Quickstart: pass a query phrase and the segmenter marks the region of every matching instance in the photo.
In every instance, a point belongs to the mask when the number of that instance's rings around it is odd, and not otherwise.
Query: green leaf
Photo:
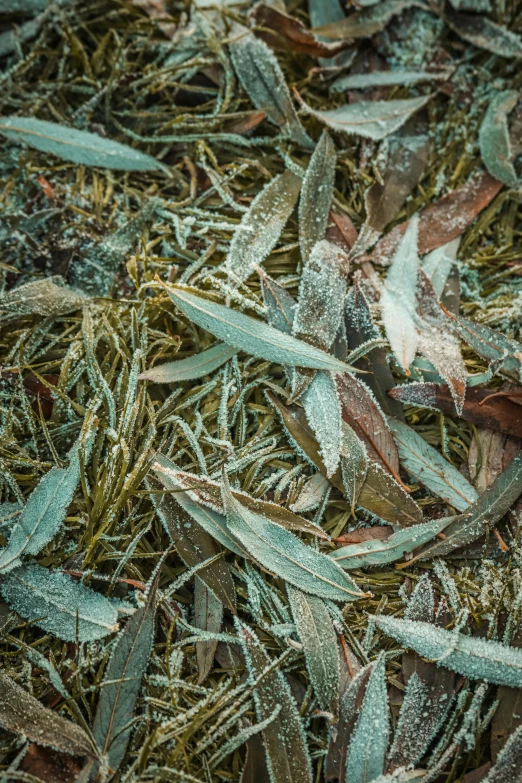
[[[453,517],[449,517],[410,526],[404,529],[398,530],[385,540],[374,539],[358,544],[353,544],[343,547],[332,553],[330,557],[342,567],[349,570],[378,565],[382,565],[393,562],[422,545],[431,540],[451,523]]]
[[[254,271],[254,266],[262,263],[270,254],[279,240],[285,225],[297,202],[302,183],[302,178],[288,170],[270,181],[258,194],[243,217],[234,234],[226,260],[226,268],[240,281],[246,280]]]
[[[149,590],[146,604],[132,615],[116,642],[105,673],[93,726],[93,735],[102,754],[106,756],[110,768],[114,772],[118,769],[125,755],[131,732],[137,698],[141,688],[142,679],[146,671],[154,640],[154,621],[158,575]]]
[[[343,421],[342,426],[341,473],[343,486],[345,494],[350,504],[353,515],[355,515],[355,508],[367,475],[368,467],[368,457],[364,443],[359,438],[351,427]]]
[[[198,379],[213,372],[228,361],[237,353],[236,349],[223,343],[219,343],[211,348],[188,358],[171,362],[157,366],[140,374],[138,379],[151,381],[157,383],[178,383],[184,381]]]
[[[436,661],[438,665],[456,672],[472,680],[484,680],[497,684],[520,688],[522,671],[522,649],[505,646],[498,642],[467,636],[454,631],[448,631],[426,622],[399,619],[395,617],[379,615],[372,618],[375,625],[387,635],[397,640],[400,644],[413,649],[422,656]]]
[[[449,69],[445,71],[425,71],[419,70],[417,71],[398,69],[382,71],[374,71],[370,73],[356,74],[351,74],[335,80],[330,87],[331,92],[335,93],[350,90],[368,89],[368,88],[399,85],[407,85],[430,81],[447,81],[451,76],[451,72]]]
[[[337,636],[329,613],[323,601],[318,597],[306,594],[287,585],[287,590],[292,614],[303,649],[308,672],[318,700],[321,710],[338,715],[339,701],[339,684],[340,674]]]
[[[35,564],[15,568],[0,579],[0,591],[5,601],[25,619],[36,624],[59,639],[84,642],[99,639],[118,630],[117,617],[117,609],[108,599],[76,580],[58,570],[51,570]]]
[[[38,315],[44,318],[57,317],[82,308],[89,301],[87,297],[65,285],[62,276],[51,276],[44,280],[38,280],[25,284],[5,293],[0,296],[0,323],[6,323],[24,316]]]
[[[345,105],[335,109],[318,111],[311,108],[301,99],[302,109],[333,130],[378,141],[395,132],[417,111],[429,102],[431,95],[414,98],[385,101],[364,101]]]
[[[374,665],[370,676],[357,722],[351,737],[347,755],[346,768],[346,783],[370,783],[383,773],[390,731],[388,703],[385,674],[385,660],[382,654]]]
[[[302,401],[308,421],[318,440],[321,455],[326,472],[328,478],[337,470],[340,458],[342,435],[342,424],[340,403],[335,382],[330,373],[318,372],[302,396]]]
[[[429,489],[459,511],[465,511],[478,497],[476,490],[454,466],[440,455],[438,451],[431,446],[419,435],[414,430],[404,423],[390,418],[388,422],[398,448],[401,463],[408,472],[420,481]]]
[[[504,90],[493,95],[480,128],[479,136],[480,152],[487,169],[494,177],[510,187],[516,187],[518,183],[518,178],[512,162],[513,156],[509,135],[507,116],[517,105],[519,98],[519,93],[515,90]]]
[[[464,40],[479,48],[484,49],[505,58],[522,58],[522,41],[519,36],[504,27],[493,22],[481,14],[469,14],[457,13],[447,10],[444,16],[445,21],[452,30]]]
[[[333,196],[336,160],[336,151],[333,141],[327,132],[324,130],[311,158],[303,181],[299,206],[299,240],[302,259],[306,262],[315,244],[324,238],[328,220],[328,216]]]
[[[325,370],[336,373],[350,371],[349,366],[324,352],[247,315],[211,301],[182,288],[168,286],[167,290],[172,300],[193,323],[210,332],[223,341],[254,356],[279,364]]]
[[[136,171],[147,171],[158,169],[169,172],[167,167],[149,156],[123,144],[105,138],[96,134],[29,117],[12,116],[0,118],[0,134],[12,140],[23,142],[45,153],[50,153],[60,158],[77,164],[121,170]]]
[[[96,751],[91,740],[81,727],[74,724],[43,705],[4,673],[0,673],[0,725],[9,731],[25,737],[29,740],[45,747],[50,747],[58,751],[77,756],[96,756]]]
[[[270,325],[279,331],[290,335],[292,332],[296,303],[293,297],[281,285],[261,271],[260,273],[261,288],[263,297],[263,301],[267,309],[268,321]]]
[[[394,16],[410,7],[419,4],[413,0],[382,0],[375,5],[362,9],[339,21],[335,20],[331,23],[316,28],[312,31],[329,38],[354,39],[370,37],[384,29]]]
[[[288,683],[283,674],[271,666],[271,661],[261,643],[250,628],[236,617],[234,619],[246,661],[250,685],[255,685],[254,698],[258,721],[263,721],[273,714],[279,705],[280,710],[276,717],[263,731],[263,738],[266,757],[272,783],[312,783],[312,769],[305,736],[299,712]]]
[[[425,255],[422,261],[421,267],[430,280],[434,290],[439,298],[442,296],[447,281],[454,264],[460,242],[460,237],[456,238]]]
[[[196,574],[194,585],[194,627],[217,634],[221,631],[223,616],[223,604]],[[211,671],[215,652],[218,644],[218,640],[205,640],[196,642],[196,656],[199,675],[198,684],[202,683]]]
[[[254,559],[266,568],[296,587],[308,593],[332,600],[343,601],[353,600],[365,596],[340,568],[325,555],[304,543],[290,532],[276,525],[258,514],[253,513],[234,498],[227,484],[222,487],[224,504],[230,529]]]
[[[479,324],[460,316],[459,317],[451,316],[453,329],[482,357],[489,361],[500,363],[498,370],[509,378],[518,382],[520,378],[520,357],[522,353],[522,344],[508,338],[501,333],[483,324]]]

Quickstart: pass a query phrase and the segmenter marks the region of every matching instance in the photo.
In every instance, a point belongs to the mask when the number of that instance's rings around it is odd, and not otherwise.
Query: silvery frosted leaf
[[[118,630],[117,617],[117,609],[108,599],[76,580],[56,569],[47,569],[36,564],[32,564],[14,569],[0,579],[0,591],[5,601],[19,614],[25,619],[37,625],[58,638],[67,641],[74,641],[77,637],[80,642],[90,641],[101,638]]]
[[[407,85],[430,81],[446,80],[450,78],[451,71],[425,71],[419,70],[417,71],[398,69],[383,71],[374,71],[369,73],[348,75],[335,80],[332,84],[330,90],[335,93],[351,90],[365,89],[375,87],[399,85]]]
[[[273,714],[276,708],[280,707],[279,715],[263,730],[263,742],[272,783],[312,783],[312,769],[305,736],[298,708],[291,692],[290,687],[282,672],[273,669],[263,677],[260,677],[272,662],[252,629],[235,617],[236,627],[246,661],[250,685],[259,679],[254,691],[257,720],[263,721]]]
[[[136,703],[141,687],[142,679],[146,671],[154,640],[154,621],[158,575],[149,590],[146,603],[143,607],[137,610],[128,621],[123,631],[118,637],[105,672],[93,726],[93,736],[102,754],[106,755],[108,764],[114,772],[118,769],[124,757],[132,729]]]
[[[438,665],[447,668],[473,680],[485,680],[492,683],[514,687],[520,687],[522,671],[522,649],[506,646],[500,643],[445,630],[429,623],[402,619],[395,617],[379,615],[372,618],[375,625],[387,635],[397,640],[401,645],[411,648],[424,657],[436,661]]]
[[[500,752],[494,765],[484,779],[482,783],[520,783],[522,764],[522,725],[511,735],[505,746]]]
[[[307,511],[315,509],[321,502],[329,488],[330,484],[326,477],[322,474],[318,472],[311,477],[302,488],[297,498],[291,506],[291,510],[297,513],[303,513]]]
[[[324,238],[333,194],[335,174],[336,154],[334,143],[327,132],[324,130],[311,158],[303,181],[299,205],[299,240],[302,259],[306,262],[315,244]]]
[[[517,105],[519,98],[519,93],[515,90],[505,90],[494,94],[490,102],[480,128],[479,136],[480,152],[487,169],[494,177],[510,187],[516,187],[518,183],[518,178],[513,165],[513,153],[511,147],[507,116]]]
[[[13,116],[14,117],[2,117],[0,121],[0,134],[12,140],[23,142],[45,153],[50,153],[73,163],[119,170],[139,171],[148,171],[157,169],[169,172],[168,168],[155,159],[128,146],[103,137],[96,134],[33,118]]]
[[[440,455],[438,451],[427,443],[417,432],[404,423],[390,418],[388,422],[399,451],[399,457],[404,468],[433,492],[459,511],[465,511],[478,497],[477,492],[460,471]]]
[[[430,280],[434,290],[439,298],[442,296],[445,286],[454,263],[460,242],[460,237],[457,238],[425,255],[421,263],[421,267]]]
[[[429,575],[424,575],[417,583],[410,597],[405,613],[405,619],[418,620],[426,622],[433,623],[435,619],[435,596],[433,587],[433,583]]]
[[[370,783],[383,773],[390,731],[388,700],[385,675],[385,660],[382,654],[374,665],[370,676],[357,722],[349,743],[346,765],[346,783]]]
[[[80,468],[77,446],[71,450],[70,463],[68,468],[52,468],[40,481],[31,494],[23,511],[13,528],[7,546],[0,554],[0,573],[6,573],[20,564],[20,559],[24,556],[38,554],[45,545],[51,541],[63,522],[80,478]]]
[[[271,326],[287,334],[291,334],[295,312],[296,302],[286,289],[274,280],[263,273],[260,277],[263,301],[267,310],[268,321]]]
[[[345,17],[344,13],[339,0],[308,0],[308,8],[310,19],[311,27],[317,27],[331,23],[337,23]]]
[[[422,512],[415,502],[399,483],[387,472],[383,470],[381,466],[374,462],[369,462],[365,481],[358,498],[358,505],[370,511],[385,521],[405,527],[422,521]]]
[[[75,291],[64,284],[63,278],[59,276],[52,276],[45,279],[27,283],[1,295],[0,300],[0,322],[5,323],[23,316],[36,315],[43,317],[56,317],[82,308],[89,300],[79,292]]]
[[[342,434],[341,463],[341,474],[345,495],[350,504],[353,515],[355,512],[355,507],[366,478],[368,467],[368,457],[364,443],[360,439],[351,427],[343,421]]]
[[[333,130],[378,141],[395,132],[417,111],[429,102],[431,95],[414,98],[385,101],[363,101],[330,110],[314,110],[301,99],[302,108],[308,113]]]
[[[338,715],[339,690],[339,679],[340,675],[337,636],[329,613],[322,599],[312,595],[308,595],[287,585],[287,590],[292,614],[303,649],[309,677],[321,709],[334,715]]]
[[[327,477],[331,476],[337,469],[340,457],[342,436],[342,426],[340,402],[334,378],[330,373],[318,372],[302,396],[302,403],[309,423],[316,436],[320,446],[322,459],[326,470]]]
[[[385,279],[380,301],[383,321],[388,339],[392,350],[405,372],[409,375],[409,367],[415,356],[418,340],[414,317],[416,306],[416,290],[419,261],[417,249],[418,225],[418,218],[414,217],[410,222],[406,231],[400,242]]]
[[[505,58],[517,58],[522,57],[522,41],[518,35],[491,21],[486,17],[480,14],[468,14],[452,12],[448,9],[445,14],[445,21],[452,30],[464,40],[479,48],[481,48]]]
[[[45,747],[50,747],[61,752],[79,756],[96,756],[96,751],[90,739],[83,729],[45,706],[5,674],[0,672],[0,725],[5,729],[16,734],[21,735],[36,743]]]
[[[303,268],[293,326],[293,335],[325,351],[330,349],[338,332],[343,314],[343,308],[346,291],[347,256],[341,249],[324,239],[315,244]],[[325,367],[318,367],[314,369],[329,369]]]
[[[196,574],[194,586],[194,626],[203,630],[217,633],[221,631],[223,616],[223,604]],[[196,656],[199,676],[198,685],[204,681],[212,668],[214,656],[218,642],[218,640],[196,641]]]
[[[211,301],[182,288],[168,286],[167,290],[172,300],[192,322],[212,333],[223,341],[259,358],[285,365],[323,369],[335,373],[346,372],[352,368],[321,350],[242,313]]]
[[[296,203],[301,189],[302,181],[300,177],[288,170],[270,181],[258,194],[243,217],[234,234],[226,260],[226,266],[238,280],[244,281],[254,272],[254,265],[260,265],[276,246],[285,225]]]
[[[343,667],[339,703],[339,719],[335,727],[335,731],[330,733],[330,740],[325,761],[325,778],[328,783],[333,780],[337,783],[345,780],[346,770],[346,758],[350,739],[359,714],[369,677],[373,668],[373,663],[368,664],[361,669],[358,665],[354,666],[352,657],[352,674],[342,658]]]
[[[452,326],[462,339],[468,343],[480,356],[490,361],[500,361],[499,371],[511,379],[519,381],[520,361],[522,354],[522,344],[510,339],[499,332],[483,324],[479,324],[460,316],[457,318],[452,316]]]
[[[302,126],[296,113],[284,75],[275,56],[268,46],[244,27],[236,25],[233,31],[234,37],[229,43],[229,49],[235,71],[242,85],[255,107],[264,111],[270,121],[281,129],[282,133],[303,146],[311,147],[313,143]]]
[[[342,567],[348,570],[377,565],[381,565],[399,560],[403,555],[409,553],[431,540],[439,533],[443,531],[451,522],[452,518],[448,517],[414,525],[398,530],[385,540],[374,539],[358,544],[353,544],[343,547],[332,553],[330,557]]]
[[[384,29],[394,16],[410,7],[419,4],[414,0],[383,0],[373,6],[359,10],[340,21],[336,20],[315,29],[314,31],[329,38],[357,39],[370,37]]]
[[[223,343],[220,343],[200,353],[185,359],[178,360],[157,366],[140,374],[139,379],[151,381],[157,383],[174,383],[201,378],[219,368],[237,353],[236,349]]]
[[[234,498],[228,486],[223,484],[223,500],[230,528],[251,556],[268,570],[276,574],[294,586],[308,593],[336,601],[348,601],[365,596],[337,565],[332,562],[326,555],[305,544],[293,534],[259,515],[252,512]]]

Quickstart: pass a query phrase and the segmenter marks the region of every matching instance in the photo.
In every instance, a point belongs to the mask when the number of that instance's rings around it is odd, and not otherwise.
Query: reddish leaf
[[[320,40],[296,18],[280,11],[262,2],[255,5],[250,14],[250,18],[256,26],[255,34],[276,50],[289,50],[315,57],[331,58],[347,47],[347,42],[328,43]]]
[[[58,781],[61,783],[73,783],[77,778],[82,768],[75,759],[68,755],[60,753],[49,748],[45,748],[32,743],[28,745],[26,753],[20,765],[21,770],[47,783],[54,783]]]
[[[361,528],[352,532],[346,533],[335,539],[333,539],[335,543],[344,545],[349,544],[357,544],[372,540],[384,540],[388,538],[392,535],[393,531],[390,527],[386,527],[377,525],[366,528]]]

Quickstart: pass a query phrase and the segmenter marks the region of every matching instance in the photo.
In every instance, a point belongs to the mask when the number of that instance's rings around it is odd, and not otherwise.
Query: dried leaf
[[[102,638],[118,630],[116,607],[105,597],[58,570],[51,570],[35,564],[18,567],[0,579],[0,591],[5,601],[26,620],[33,622],[47,632],[62,640],[84,642]]]
[[[355,12],[341,21],[336,20],[331,24],[326,24],[313,30],[315,32],[328,38],[340,39],[354,39],[370,37],[384,29],[394,16],[409,8],[419,4],[413,0],[383,0],[375,5]]]
[[[45,153],[53,154],[60,158],[77,164],[121,170],[133,171],[168,170],[166,166],[153,158],[130,147],[95,134],[30,117],[2,117],[0,123],[0,134],[14,141],[20,141]]]
[[[254,272],[254,266],[262,263],[272,251],[278,242],[285,225],[296,204],[302,184],[300,177],[288,170],[270,181],[258,194],[243,217],[234,234],[226,260],[226,266],[237,280],[244,281]]]
[[[479,495],[483,493],[508,466],[520,450],[520,443],[518,439],[493,430],[479,428],[471,443],[468,454],[468,465],[471,479]]]
[[[194,627],[213,633],[219,633],[222,627],[223,613],[223,604],[207,586],[200,577],[196,575],[194,587]],[[196,655],[199,675],[198,684],[202,683],[209,674],[212,668],[214,656],[219,640],[204,640],[196,642]]]
[[[339,699],[339,680],[340,674],[337,641],[337,636],[329,613],[323,601],[318,597],[306,594],[287,585],[287,590],[292,614],[303,649],[310,681],[315,691],[321,710],[329,712],[334,716],[338,715]]]
[[[390,731],[389,713],[385,674],[385,660],[382,654],[374,665],[371,672],[357,722],[351,737],[347,755],[346,768],[346,780],[352,783],[368,783],[374,780],[383,773]]]
[[[274,49],[288,50],[313,57],[331,58],[346,46],[343,44],[335,44],[321,42],[301,21],[264,2],[258,2],[251,10],[249,16],[253,23],[257,26],[256,35],[261,38]]]
[[[484,779],[484,783],[519,783],[520,779],[520,772],[522,764],[522,727],[519,727],[511,736],[505,746],[499,754],[495,764]]]
[[[306,263],[316,243],[324,239],[333,195],[335,175],[336,157],[335,145],[327,132],[323,131],[308,165],[302,186],[299,207],[299,239],[302,259]]]
[[[321,457],[326,470],[327,477],[329,477],[336,471],[339,464],[341,450],[342,432],[341,409],[335,381],[331,374],[324,372],[318,372],[302,396],[302,401],[308,421],[317,438],[320,448]]]
[[[324,352],[294,337],[285,334],[262,322],[197,295],[184,288],[168,286],[167,290],[172,300],[192,322],[212,333],[229,344],[260,358],[285,365],[322,369],[336,373],[350,371],[351,367]]]
[[[517,58],[522,57],[522,41],[519,36],[506,29],[506,28],[491,21],[486,17],[480,14],[469,14],[457,13],[448,9],[445,14],[445,21],[451,29],[465,41],[477,47],[488,51],[505,58]]]
[[[340,707],[339,720],[336,735],[332,732],[326,759],[325,771],[326,781],[346,781],[346,758],[349,745],[349,741],[360,713],[361,708],[370,675],[373,669],[373,664],[368,664],[349,679],[340,696]]]
[[[518,183],[518,178],[512,162],[513,154],[511,147],[507,117],[510,112],[514,109],[518,102],[519,94],[517,90],[505,90],[494,94],[491,100],[480,128],[479,139],[481,155],[488,171],[494,177],[510,187],[516,187]],[[521,57],[522,55],[522,42],[521,44]]]
[[[57,317],[82,308],[89,300],[79,292],[73,290],[65,285],[63,279],[59,276],[51,276],[44,280],[39,280],[22,285],[0,296],[0,323],[8,323],[23,316],[37,315],[45,318],[52,317]]]
[[[188,380],[198,379],[214,371],[231,359],[237,353],[236,349],[223,343],[219,343],[211,348],[193,356],[161,365],[155,367],[140,374],[139,379],[151,381],[157,383],[177,383]]]
[[[0,672],[0,724],[7,730],[14,733],[23,735],[38,744],[66,753],[77,756],[95,756],[95,750],[90,739],[83,729],[44,706],[36,699],[6,675]]]
[[[473,680],[485,680],[492,683],[519,688],[522,669],[522,650],[504,645],[498,642],[467,636],[458,632],[445,630],[429,623],[402,619],[395,617],[381,615],[372,617],[375,625],[387,635],[391,636],[404,646],[412,648],[423,657],[438,661],[438,665],[447,668]]]
[[[80,765],[73,757],[60,753],[49,748],[43,748],[34,743],[28,745],[20,766],[21,771],[33,776],[33,779],[51,782],[58,781],[60,783],[74,783],[77,781],[82,769]]]
[[[461,338],[467,342],[479,355],[489,361],[498,363],[498,372],[513,380],[518,381],[520,377],[520,372],[522,352],[522,344],[508,338],[501,333],[483,324],[479,324],[462,317],[452,317],[452,324],[453,328]]]

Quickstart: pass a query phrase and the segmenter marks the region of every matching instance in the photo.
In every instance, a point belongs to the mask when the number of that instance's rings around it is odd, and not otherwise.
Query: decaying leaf
[[[39,280],[22,285],[0,296],[0,322],[5,323],[20,317],[36,315],[43,317],[57,317],[82,308],[89,300],[79,292],[72,289],[65,285],[63,279],[59,276],[53,276],[43,280]]]
[[[496,762],[484,779],[484,783],[517,783],[520,778],[520,771],[522,760],[522,727],[519,727],[511,736],[505,746],[499,754]]]
[[[305,26],[298,18],[291,16],[268,3],[260,2],[255,4],[249,15],[251,19],[257,27],[256,35],[261,38],[274,49],[284,50],[288,48],[294,52],[308,55],[314,57],[331,58],[344,48],[344,44],[323,42],[309,30]]]
[[[518,102],[519,94],[517,90],[507,90],[495,93],[490,102],[480,129],[479,137],[481,156],[490,174],[510,187],[516,187],[518,180],[512,161],[512,154],[507,117],[510,112],[514,109]],[[522,55],[522,41],[521,43],[521,57]]]
[[[514,437],[489,429],[478,428],[475,437],[471,442],[468,454],[468,464],[471,480],[478,493],[482,494],[508,466],[520,450],[520,442]]]
[[[348,16],[343,20],[324,25],[315,29],[315,32],[328,38],[339,39],[350,39],[367,38],[382,30],[396,15],[408,8],[418,4],[413,0],[384,0],[375,5],[360,10]]]

